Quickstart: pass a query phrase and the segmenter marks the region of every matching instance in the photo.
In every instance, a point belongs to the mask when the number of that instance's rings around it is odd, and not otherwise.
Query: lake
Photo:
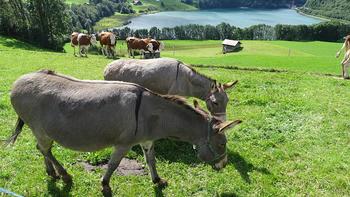
[[[225,22],[238,27],[247,27],[258,24],[265,24],[269,25],[284,24],[296,25],[303,24],[308,25],[321,22],[322,20],[302,15],[291,9],[275,9],[273,10],[242,8],[236,9],[217,9],[193,11],[171,11],[161,12],[153,14],[143,15],[131,19],[131,23],[126,26],[135,29],[140,29],[144,28],[148,29],[154,26],[160,28],[167,27],[171,27],[190,24],[199,24],[204,25],[208,24],[212,25],[216,25],[222,22]]]

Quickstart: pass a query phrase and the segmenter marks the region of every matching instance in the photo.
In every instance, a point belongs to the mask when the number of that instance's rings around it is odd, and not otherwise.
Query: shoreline
[[[133,18],[138,17],[145,15],[156,14],[156,13],[165,12],[161,10],[156,10],[158,11],[153,11],[140,13],[134,14],[130,14],[124,15],[128,17],[127,18],[126,20],[121,20],[121,25],[117,26],[114,26],[106,28],[107,29],[112,29],[116,28],[118,29],[128,26],[126,25],[122,25],[132,20]],[[290,9],[295,11],[299,14],[303,16],[312,18],[317,19],[322,21],[319,22],[327,22],[332,21],[332,19],[320,16],[313,15],[307,14],[302,11],[298,8],[297,7],[295,8],[290,8]],[[186,11],[190,12],[197,11],[199,10],[172,10],[175,11]],[[129,22],[128,24],[130,24]]]
[[[332,19],[321,16],[319,16],[307,14],[303,12],[298,8],[291,8],[301,15],[306,16],[308,17],[317,19],[328,22],[331,21],[332,21]]]

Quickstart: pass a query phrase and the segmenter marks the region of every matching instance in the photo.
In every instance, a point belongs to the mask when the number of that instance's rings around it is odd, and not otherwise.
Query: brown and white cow
[[[346,51],[343,59],[341,63],[342,67],[342,74],[344,79],[349,79],[349,75],[348,70],[350,66],[350,35],[344,37],[345,41],[341,49],[337,52],[336,57],[338,58],[340,55],[342,50]]]
[[[130,53],[134,59],[134,52],[135,50],[139,50],[141,53],[141,58],[144,53],[144,51],[148,51],[154,54],[153,45],[150,41],[152,40],[150,39],[142,39],[134,37],[128,37],[126,40],[128,51],[129,56],[130,58]]]
[[[83,56],[83,50],[85,55],[87,58],[87,55],[88,49],[90,45],[96,45],[97,41],[96,42],[96,37],[94,34],[88,35],[83,33],[73,32],[71,35],[71,45],[74,49],[74,56],[76,56],[75,49],[76,46],[80,47],[79,48],[79,52],[80,56]]]
[[[150,42],[151,44],[152,42],[153,48],[153,57],[155,57],[155,53],[158,52],[162,51],[164,48],[165,47],[163,42],[161,42],[155,39],[151,39]]]
[[[116,53],[115,49],[116,45],[116,35],[114,33],[110,32],[103,32],[99,34],[99,38],[100,44],[102,48],[102,54],[108,57],[114,57]]]

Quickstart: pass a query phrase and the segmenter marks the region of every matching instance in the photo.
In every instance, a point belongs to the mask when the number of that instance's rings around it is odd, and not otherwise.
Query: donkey
[[[343,59],[341,63],[342,67],[342,75],[344,79],[349,79],[349,75],[348,70],[350,66],[350,35],[344,37],[345,41],[341,49],[337,52],[336,57],[337,59],[340,55],[342,50],[346,51]]]
[[[226,120],[226,109],[229,99],[225,90],[234,86],[238,81],[222,84],[215,82],[217,81],[199,73],[192,68],[177,60],[168,58],[158,58],[160,59],[140,60],[117,60],[106,66],[104,73],[104,79],[107,80],[123,81],[135,83],[161,94],[178,95],[182,96],[195,97],[206,102],[206,106],[213,116],[217,117],[222,120]]]
[[[101,181],[103,195],[111,195],[110,178],[122,159],[132,146],[140,144],[143,150],[150,172],[152,180],[156,185],[165,186],[167,182],[160,178],[156,170],[154,148],[153,141],[164,138],[171,138],[191,143],[197,147],[197,155],[199,159],[211,165],[218,170],[224,168],[227,163],[226,145],[227,141],[224,131],[242,122],[240,120],[223,122],[207,115],[201,111],[186,104],[182,98],[158,95],[136,84],[121,82],[95,81],[80,80],[63,75],[57,74],[52,71],[45,70],[28,74],[19,78],[14,84],[11,93],[11,103],[18,116],[15,131],[5,144],[14,143],[25,124],[29,126],[37,140],[37,147],[44,156],[47,174],[54,178],[61,177],[66,184],[72,181],[71,177],[53,155],[51,149],[54,141],[66,148],[78,151],[96,151],[108,147],[115,147],[108,164],[108,168]]]

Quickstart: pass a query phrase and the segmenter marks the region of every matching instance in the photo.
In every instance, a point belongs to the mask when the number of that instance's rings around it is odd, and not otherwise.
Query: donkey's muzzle
[[[218,171],[222,169],[226,166],[228,161],[227,156],[227,154],[224,158],[214,164],[213,163],[213,167],[216,171],[217,169]]]

